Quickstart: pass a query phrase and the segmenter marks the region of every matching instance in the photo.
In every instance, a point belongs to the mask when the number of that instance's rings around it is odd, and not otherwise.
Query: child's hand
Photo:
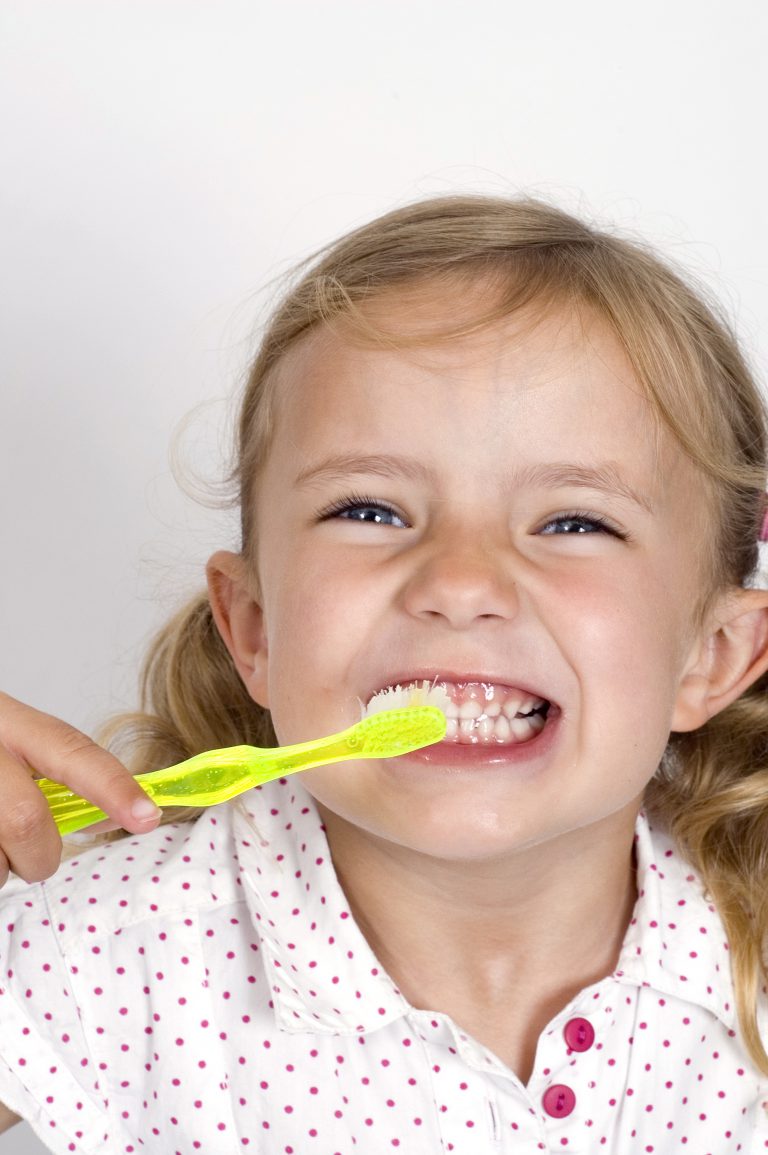
[[[94,743],[85,735],[60,720],[31,708],[0,692],[0,887],[6,882],[10,870],[28,882],[39,881],[53,874],[61,860],[61,840],[42,793],[33,782],[30,769],[65,785],[101,808],[110,818],[109,828],[123,827],[134,833],[146,832],[157,825],[160,813],[119,760]]]

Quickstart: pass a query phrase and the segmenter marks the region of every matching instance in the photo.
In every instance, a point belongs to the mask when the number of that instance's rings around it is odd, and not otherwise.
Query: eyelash
[[[316,516],[319,521],[331,520],[356,509],[365,508],[376,509],[408,524],[407,520],[395,507],[380,499],[353,493],[317,511]],[[538,533],[559,522],[572,521],[582,522],[594,528],[596,532],[604,533],[623,541],[629,540],[629,535],[596,514],[580,510],[570,510],[558,514],[548,519]],[[544,536],[583,536],[579,534],[559,534],[552,532]],[[346,520],[356,520],[351,517]]]
[[[629,535],[596,514],[578,510],[572,510],[561,513],[549,518],[541,529],[545,529],[549,526],[563,521],[579,521],[594,527],[599,531],[623,541],[629,540]],[[577,534],[570,535],[566,534],[558,535],[553,533],[546,536],[581,536]]]
[[[353,493],[317,511],[316,516],[319,521],[329,520],[340,516],[344,513],[361,508],[372,508],[383,512],[408,524],[407,520],[395,507],[380,499]],[[356,520],[350,518],[346,520]]]

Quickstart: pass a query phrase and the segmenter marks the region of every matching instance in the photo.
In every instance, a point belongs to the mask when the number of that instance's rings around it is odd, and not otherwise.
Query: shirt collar
[[[722,921],[713,903],[707,898],[701,881],[664,832],[654,827],[642,813],[636,824],[636,849],[638,898],[613,977],[620,981],[652,988],[660,993],[703,1007],[712,1013],[730,1029],[735,1029],[736,1015],[729,949]]]
[[[401,1018],[412,1009],[378,961],[356,923],[334,870],[324,829],[312,798],[294,777],[261,786],[243,796],[233,806],[234,831],[248,908],[259,931],[277,1022],[285,1030],[343,1034],[368,1033]],[[702,884],[668,838],[641,814],[635,826],[638,898],[613,977],[618,982],[654,988],[657,992],[707,1008],[732,1030],[736,1020],[728,947],[722,923],[713,904],[706,899]]]
[[[411,1008],[379,963],[355,921],[334,870],[322,823],[312,799],[294,777],[280,780],[246,793],[234,808],[234,833],[250,915],[258,927],[278,1025],[289,1031],[323,1031],[336,1034],[364,1034],[384,1026],[406,1014]]]

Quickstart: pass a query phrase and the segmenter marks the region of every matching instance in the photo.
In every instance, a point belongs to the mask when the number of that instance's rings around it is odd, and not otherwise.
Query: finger
[[[9,863],[1,849],[0,851],[0,889],[4,886],[9,874]]]
[[[136,834],[155,828],[160,818],[160,811],[148,797],[120,761],[81,732],[58,719],[36,710],[0,693],[0,741],[22,762],[33,768],[36,773],[62,783],[102,809],[118,825]]]
[[[0,788],[3,804],[0,811],[0,876],[5,883],[9,869],[28,882],[39,881],[52,875],[59,866],[62,846],[59,834],[41,791],[35,786],[26,768],[6,751],[0,747]]]

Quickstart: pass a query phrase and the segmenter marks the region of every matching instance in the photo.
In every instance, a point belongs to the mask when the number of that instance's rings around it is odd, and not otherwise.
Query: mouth
[[[447,722],[446,735],[442,745],[485,747],[490,750],[521,745],[539,736],[556,710],[552,702],[527,690],[510,685],[481,679],[453,680],[438,678],[430,681],[416,680],[386,687],[373,696],[374,709],[391,704],[386,700],[402,693],[402,704],[417,695],[421,704],[431,704],[430,694],[446,715]],[[372,709],[369,701],[368,712]]]

